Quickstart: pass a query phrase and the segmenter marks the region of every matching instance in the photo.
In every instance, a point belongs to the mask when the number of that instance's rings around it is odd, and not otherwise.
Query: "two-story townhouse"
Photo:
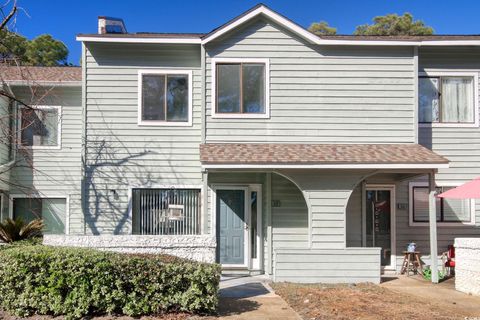
[[[41,216],[47,224],[45,234],[66,234],[83,232],[83,229],[73,229],[83,223],[77,219],[83,220],[81,209],[81,157],[82,135],[81,67],[32,67],[0,66],[0,75],[6,95],[2,97],[0,108],[1,115],[0,144],[0,151],[2,162],[0,169],[2,173],[0,186],[1,194],[1,208],[2,218],[10,217],[21,218],[27,221],[37,216]]]
[[[439,254],[457,237],[480,237],[480,210],[474,200],[434,200],[435,191],[451,188],[476,177],[480,174],[478,89],[480,36],[389,37],[327,36],[318,37],[263,5],[259,5],[207,34],[126,33],[122,20],[99,17],[99,34],[79,34],[76,39],[82,42],[82,89],[75,98],[79,118],[69,119],[80,128],[74,171],[77,200],[68,202],[65,236],[44,236],[47,244],[90,246],[119,251],[164,252],[206,261],[217,261],[230,271],[267,274],[275,281],[319,282],[379,282],[381,271],[399,272],[406,244],[416,242],[423,261],[436,268]],[[58,169],[69,168],[55,162]]]

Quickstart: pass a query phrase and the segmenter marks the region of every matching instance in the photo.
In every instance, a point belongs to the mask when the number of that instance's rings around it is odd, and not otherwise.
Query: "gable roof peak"
[[[291,20],[268,7],[264,3],[260,3],[224,24],[202,37],[202,43],[207,43],[219,37],[256,17],[259,15],[263,15],[301,37],[313,43],[317,43],[320,38],[317,36]]]

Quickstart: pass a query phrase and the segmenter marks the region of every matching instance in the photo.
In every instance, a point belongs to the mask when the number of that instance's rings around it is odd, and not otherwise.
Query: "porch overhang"
[[[317,169],[422,169],[431,170],[449,167],[449,160],[418,144],[312,144],[242,143],[208,143],[200,145],[200,158],[203,169]]]

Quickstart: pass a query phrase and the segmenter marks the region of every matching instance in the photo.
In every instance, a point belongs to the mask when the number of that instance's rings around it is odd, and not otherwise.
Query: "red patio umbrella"
[[[436,196],[440,198],[463,199],[480,199],[480,176],[478,178],[442,193]]]

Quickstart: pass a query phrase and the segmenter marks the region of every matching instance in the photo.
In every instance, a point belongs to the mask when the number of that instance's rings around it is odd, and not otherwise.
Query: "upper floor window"
[[[269,118],[269,64],[268,59],[212,59],[212,79],[215,84],[215,89],[212,93],[212,99],[213,103],[212,112],[212,117],[241,118]]]
[[[52,106],[36,106],[34,107],[22,107],[20,110],[20,139],[21,145],[34,148],[60,148],[60,136],[61,128],[60,107]]]
[[[459,199],[436,198],[436,219],[439,224],[474,224],[475,214],[475,205],[474,200],[466,199],[467,200]],[[410,225],[424,225],[428,224],[429,218],[429,190],[428,185],[423,183],[414,182],[410,184],[410,198],[411,202],[410,211]],[[436,193],[438,194],[453,188],[451,187],[441,186],[436,188]]]
[[[180,126],[187,126],[192,124],[192,72],[180,70],[139,70],[139,116],[138,123],[141,125],[157,125]]]
[[[477,108],[476,87],[476,78],[472,75],[431,75],[427,76],[423,76],[419,78],[419,123],[427,123],[456,124],[468,124],[472,125],[476,124],[476,112]]]

